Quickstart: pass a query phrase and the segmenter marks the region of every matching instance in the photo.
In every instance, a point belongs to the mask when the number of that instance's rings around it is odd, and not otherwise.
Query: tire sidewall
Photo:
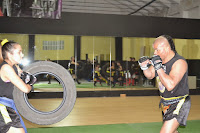
[[[38,61],[23,69],[24,71],[29,72],[34,75],[35,74],[43,72],[46,73],[51,73],[57,76],[61,79],[63,86],[64,84],[63,90],[64,88],[63,93],[65,92],[65,95],[63,95],[63,106],[61,107],[55,112],[47,114],[43,114],[36,112],[30,108],[26,101],[27,101],[27,99],[26,94],[21,91],[16,87],[14,88],[13,95],[16,106],[20,114],[25,118],[31,122],[36,124],[43,125],[48,125],[56,123],[67,117],[72,110],[74,106],[76,99],[76,89],[74,81],[71,76],[69,72],[63,67],[56,63],[51,62],[47,61]]]

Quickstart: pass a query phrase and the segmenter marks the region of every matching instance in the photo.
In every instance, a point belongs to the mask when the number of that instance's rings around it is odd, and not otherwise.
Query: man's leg
[[[176,133],[177,131],[178,126],[179,128],[179,124],[176,118],[174,118],[172,119],[164,122],[164,123],[160,131],[160,133]]]

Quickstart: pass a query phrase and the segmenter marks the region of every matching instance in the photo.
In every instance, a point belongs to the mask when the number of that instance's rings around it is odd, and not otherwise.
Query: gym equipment
[[[72,110],[74,106],[76,99],[76,89],[74,81],[70,74],[65,68],[58,64],[53,62],[45,61],[40,61],[33,63],[22,70],[28,72],[37,77],[37,75],[42,74],[50,74],[57,78],[59,82],[63,87],[63,98],[61,103],[57,108],[53,110],[48,112],[40,111],[35,108],[29,103],[27,94],[21,91],[17,88],[15,86],[13,93],[14,100],[16,105],[17,109],[22,116],[31,122],[40,125],[48,125],[56,123],[67,117]]]

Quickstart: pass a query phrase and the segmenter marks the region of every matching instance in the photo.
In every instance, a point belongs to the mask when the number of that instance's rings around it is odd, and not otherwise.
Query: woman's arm
[[[6,64],[2,66],[1,71],[1,77],[3,81],[7,81],[8,80],[12,83],[23,92],[28,93],[29,93],[32,87],[28,84],[25,84],[19,76],[20,75],[17,75],[13,68],[9,65],[7,64]]]

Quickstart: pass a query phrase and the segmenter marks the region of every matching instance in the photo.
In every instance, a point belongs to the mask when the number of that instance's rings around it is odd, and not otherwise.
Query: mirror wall
[[[149,80],[145,79],[138,65],[137,60],[142,56],[147,56],[151,57],[153,54],[153,50],[152,45],[155,38],[124,37],[121,38],[121,48],[116,46],[116,38],[107,36],[79,36],[78,46],[75,37],[71,35],[45,35],[39,34],[35,35],[21,34],[0,34],[1,39],[7,38],[8,40],[12,40],[21,44],[25,56],[22,67],[25,67],[33,62],[38,61],[45,60],[52,61],[61,65],[70,72],[74,80],[76,85],[77,91],[102,91],[106,90],[110,91],[115,90],[132,90],[144,88],[147,89],[155,89],[156,84],[153,80]],[[174,39],[174,41],[176,46],[177,52],[188,60],[195,60],[200,59],[200,55],[199,51],[200,45],[200,39]],[[45,87],[48,88],[54,87],[55,88],[62,88],[57,79],[54,75],[43,74],[39,78],[43,84],[35,85],[39,88]],[[120,55],[120,60],[115,58]],[[59,91],[59,89],[51,91]],[[122,51],[119,53],[117,52]]]

